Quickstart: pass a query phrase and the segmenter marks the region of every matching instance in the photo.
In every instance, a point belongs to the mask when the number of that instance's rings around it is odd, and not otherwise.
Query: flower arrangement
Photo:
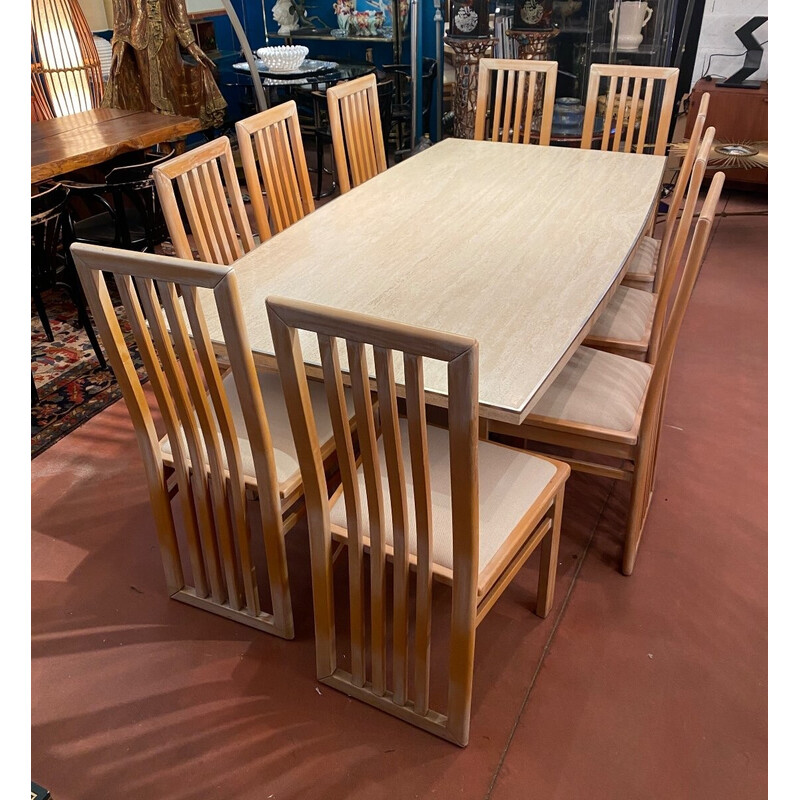
[[[333,9],[337,17],[341,15],[346,16],[352,14],[354,4],[352,0],[337,0],[337,2],[333,3]]]

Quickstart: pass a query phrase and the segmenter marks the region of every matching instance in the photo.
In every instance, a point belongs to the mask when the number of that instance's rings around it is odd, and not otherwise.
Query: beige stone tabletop
[[[623,275],[623,267],[644,230],[659,194],[666,157],[462,140],[450,138],[432,146],[330,202],[235,262],[250,344],[260,363],[272,363],[274,354],[264,302],[267,296],[284,296],[474,337],[480,351],[479,396],[482,417],[520,422],[575,349]],[[430,403],[444,404],[446,396],[446,371],[434,364],[426,365],[425,386]],[[222,339],[212,302],[205,303],[212,340]],[[318,355],[310,345],[304,355],[309,364],[317,363]]]

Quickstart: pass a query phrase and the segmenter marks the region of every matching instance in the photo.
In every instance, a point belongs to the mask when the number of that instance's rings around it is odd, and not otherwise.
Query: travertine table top
[[[520,422],[575,349],[623,275],[623,266],[643,232],[659,193],[666,158],[656,156],[446,139],[330,202],[235,262],[248,336],[257,359],[268,364],[274,354],[264,302],[267,296],[284,296],[474,337],[480,343],[479,397],[482,417]],[[425,385],[429,402],[443,405],[446,399],[446,371],[426,364]],[[223,338],[210,301],[205,307],[213,340]],[[317,355],[305,356],[312,365]]]

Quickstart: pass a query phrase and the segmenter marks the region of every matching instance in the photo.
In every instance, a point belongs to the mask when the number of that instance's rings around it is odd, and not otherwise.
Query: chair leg
[[[67,281],[64,285],[67,289],[71,299],[77,310],[79,321],[87,335],[98,360],[101,368],[106,368],[106,361],[103,353],[95,333],[92,323],[87,314],[85,298],[80,290]]]
[[[641,443],[634,458],[634,467],[631,485],[629,506],[623,551],[622,572],[626,575],[632,575],[652,495],[656,449],[653,437],[647,435]]]
[[[323,151],[323,146],[320,138],[316,136],[317,173],[317,189],[315,199],[319,199],[321,197],[322,187],[322,178],[324,170]]]
[[[549,615],[553,602],[557,568],[564,494],[563,485],[553,502],[550,512],[552,523],[551,529],[543,539],[540,546],[540,561],[536,611],[537,616],[544,618]]]
[[[46,311],[45,306],[40,293],[35,290],[32,293],[37,313],[44,329],[47,340],[53,343],[54,337]]]

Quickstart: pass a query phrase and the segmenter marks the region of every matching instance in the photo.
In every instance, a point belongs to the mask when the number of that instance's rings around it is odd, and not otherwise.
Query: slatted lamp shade
[[[103,83],[98,54],[89,26],[77,0],[31,0],[31,46],[32,80],[39,83],[39,87],[48,100],[54,116],[58,117],[91,109],[99,106],[103,92]]]

